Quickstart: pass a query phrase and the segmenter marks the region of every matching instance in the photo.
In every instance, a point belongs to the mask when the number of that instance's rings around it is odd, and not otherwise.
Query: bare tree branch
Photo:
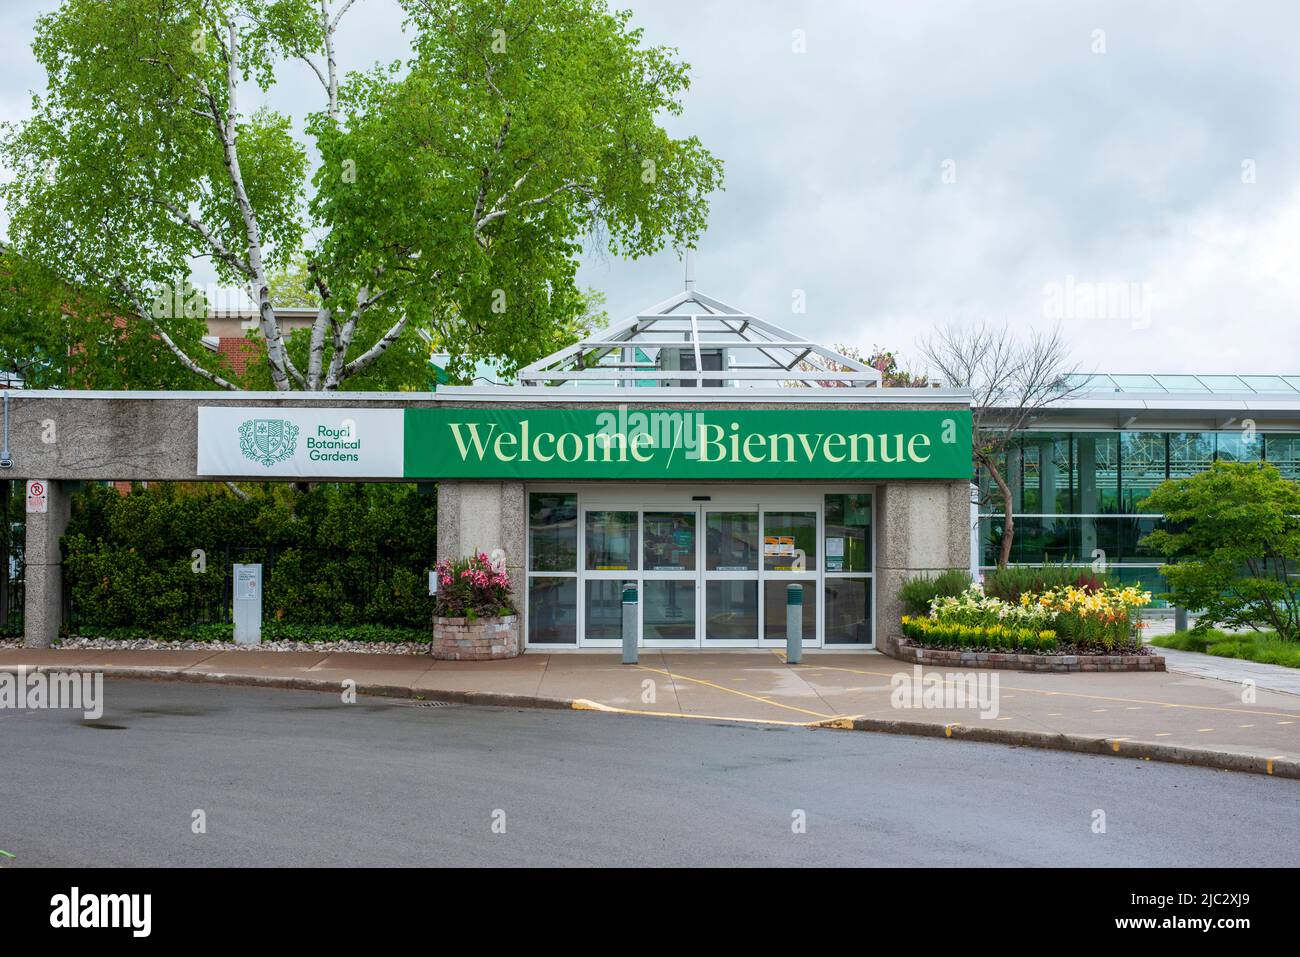
[[[968,327],[950,326],[937,331],[918,343],[927,362],[949,386],[969,389],[972,396],[973,456],[975,466],[987,472],[997,486],[1002,499],[1004,522],[998,565],[1004,568],[1009,560],[1015,527],[1012,492],[999,464],[1007,449],[1043,409],[1079,393],[1085,387],[1078,379],[1078,367],[1068,363],[1069,352],[1059,326],[1048,333],[1036,332],[1024,340],[1017,339],[1005,325],[996,327],[981,323]]]

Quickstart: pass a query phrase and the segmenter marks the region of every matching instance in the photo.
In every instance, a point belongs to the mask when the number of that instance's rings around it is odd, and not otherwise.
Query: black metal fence
[[[21,634],[24,603],[25,484],[17,481],[5,480],[0,482],[0,548],[3,552],[5,568],[0,586],[0,637]]]

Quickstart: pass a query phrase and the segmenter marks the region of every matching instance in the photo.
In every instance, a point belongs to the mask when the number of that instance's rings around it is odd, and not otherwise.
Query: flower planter
[[[433,639],[430,650],[434,658],[449,660],[491,660],[511,658],[519,656],[519,616],[511,615],[502,617],[486,617],[477,619],[438,617],[433,618]]]

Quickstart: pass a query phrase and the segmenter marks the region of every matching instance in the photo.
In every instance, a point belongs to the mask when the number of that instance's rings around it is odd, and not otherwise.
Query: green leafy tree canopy
[[[1276,467],[1263,463],[1219,462],[1203,473],[1162,483],[1138,507],[1163,515],[1166,526],[1143,538],[1143,545],[1175,560],[1161,569],[1170,584],[1172,602],[1200,614],[1198,628],[1221,624],[1236,628],[1272,629],[1286,639],[1300,638],[1300,608],[1294,574],[1300,561],[1300,485],[1283,477]]]
[[[695,137],[673,138],[660,121],[680,112],[689,72],[672,49],[646,45],[627,13],[610,11],[603,0],[401,0],[413,52],[409,60],[340,76],[337,64],[343,21],[354,0],[66,0],[55,12],[38,18],[33,49],[48,78],[29,121],[7,127],[0,150],[14,176],[3,188],[14,251],[24,260],[117,312],[190,373],[219,388],[239,387],[198,344],[203,319],[166,305],[200,259],[209,261],[221,283],[245,289],[266,345],[268,384],[278,390],[400,385],[434,351],[451,353],[453,374],[494,358],[509,371],[558,347],[593,303],[574,281],[583,242],[598,240],[616,254],[634,257],[695,242],[706,222],[707,196],[721,185],[721,165]],[[295,66],[319,80],[319,107],[301,118],[248,104]],[[291,341],[280,325],[271,280],[287,274],[316,308],[314,322]]]

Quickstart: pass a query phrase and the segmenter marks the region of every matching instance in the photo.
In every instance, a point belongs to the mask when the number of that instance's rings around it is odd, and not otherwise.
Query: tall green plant
[[[1161,569],[1170,586],[1172,603],[1199,614],[1198,627],[1221,624],[1236,628],[1270,629],[1286,640],[1300,640],[1300,596],[1295,575],[1300,564],[1300,485],[1282,476],[1275,466],[1264,463],[1217,462],[1194,477],[1165,481],[1138,506],[1145,511],[1163,513],[1165,525],[1144,538],[1141,544],[1174,559]]]

